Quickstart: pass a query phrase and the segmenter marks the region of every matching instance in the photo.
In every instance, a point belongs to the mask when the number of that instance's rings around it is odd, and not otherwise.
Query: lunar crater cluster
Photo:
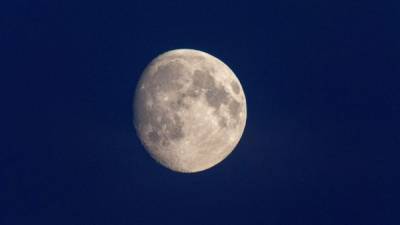
[[[134,98],[134,125],[141,141],[152,157],[166,167],[179,172],[197,172],[210,168],[224,159],[235,147],[239,141],[244,129],[247,114],[245,97],[240,83],[234,74],[223,62],[208,54],[200,51],[187,49],[168,51],[154,59],[146,68],[139,81]]]

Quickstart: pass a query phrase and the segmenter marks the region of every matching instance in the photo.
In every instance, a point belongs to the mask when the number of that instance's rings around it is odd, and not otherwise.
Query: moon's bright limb
[[[169,169],[180,172],[196,172],[205,170],[217,164],[230,154],[238,143],[244,130],[247,115],[246,100],[241,84],[230,68],[217,58],[201,51],[188,49],[179,49],[164,53],[154,59],[145,69],[137,86],[134,101],[134,125],[141,141],[153,158]]]

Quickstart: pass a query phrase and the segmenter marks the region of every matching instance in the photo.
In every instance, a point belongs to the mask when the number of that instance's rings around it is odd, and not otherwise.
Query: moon
[[[163,53],[151,61],[142,74],[136,88],[133,103],[133,122],[140,141],[151,156],[162,165],[176,172],[191,173],[202,171],[211,168],[226,158],[234,149],[240,140],[244,130],[247,116],[246,99],[240,82],[231,69],[216,57],[201,51],[190,49],[178,49]]]

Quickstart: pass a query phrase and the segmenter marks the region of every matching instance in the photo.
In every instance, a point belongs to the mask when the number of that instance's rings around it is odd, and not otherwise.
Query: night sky
[[[372,1],[368,0],[326,1],[316,0],[294,1],[139,1],[131,0],[112,1],[0,0],[0,71],[1,95],[0,198],[0,225],[149,225],[174,224],[197,225],[205,224],[338,225],[400,225],[400,2],[393,0]],[[225,62],[239,78],[246,94],[248,115],[246,128],[238,146],[226,160],[211,169],[195,174],[175,173],[157,164],[145,151],[136,135],[132,122],[132,102],[134,90],[143,69],[157,54],[177,48],[191,48],[208,52]]]

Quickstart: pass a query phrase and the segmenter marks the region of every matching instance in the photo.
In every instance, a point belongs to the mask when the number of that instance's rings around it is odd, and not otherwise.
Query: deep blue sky
[[[0,156],[0,224],[5,225],[61,225],[190,224],[371,225],[400,225],[400,4],[396,0],[375,1],[362,0],[332,1],[311,0],[299,1],[260,1],[256,3],[227,1],[109,1],[1,0],[0,5],[0,60],[2,129]],[[132,125],[132,96],[140,74],[149,61],[158,54],[176,48],[193,48],[208,52],[227,63],[241,80],[248,101],[248,121],[243,137],[237,148],[223,163],[202,173],[188,175],[171,172],[154,162],[140,144]]]

